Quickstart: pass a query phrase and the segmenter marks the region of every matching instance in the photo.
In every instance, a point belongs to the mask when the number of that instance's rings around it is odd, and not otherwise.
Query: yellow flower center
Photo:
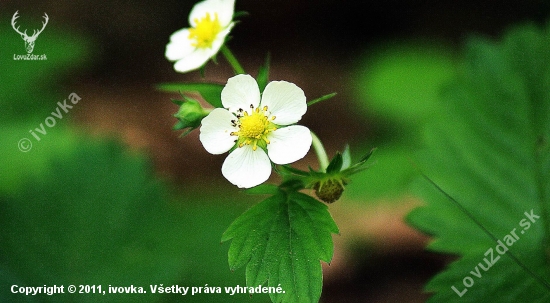
[[[255,112],[251,115],[245,114],[240,120],[241,125],[240,130],[241,135],[246,137],[253,138],[259,138],[263,134],[268,122],[266,117],[259,113]]]
[[[210,14],[211,13],[207,13],[206,16],[201,19],[195,19],[196,26],[189,29],[189,39],[194,40],[192,46],[199,48],[207,48],[211,47],[216,37],[222,28],[218,19],[217,13],[214,14],[214,19],[211,19]]]
[[[230,133],[233,136],[238,136],[238,146],[241,147],[245,145],[252,145],[254,151],[257,149],[258,145],[264,149],[270,142],[267,137],[269,133],[276,130],[277,126],[270,121],[275,120],[275,116],[268,117],[269,115],[267,106],[265,106],[261,109],[259,108],[255,108],[251,105],[252,112],[251,115],[241,109],[238,110],[239,113],[237,116],[238,120],[232,120],[233,126],[239,126],[239,131]],[[245,112],[243,115],[239,114]]]

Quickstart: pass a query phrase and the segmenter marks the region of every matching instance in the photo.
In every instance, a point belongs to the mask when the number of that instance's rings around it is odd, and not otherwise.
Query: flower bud
[[[314,184],[315,193],[318,198],[327,203],[332,203],[338,200],[341,196],[344,190],[344,185],[345,185],[343,181],[338,179],[329,179],[327,180],[318,181],[318,182]]]
[[[182,103],[178,111],[174,116],[174,117],[178,118],[179,122],[174,126],[174,129],[178,130],[186,128],[190,128],[190,130],[194,129],[200,126],[202,119],[208,114],[197,101],[193,100],[189,100]]]

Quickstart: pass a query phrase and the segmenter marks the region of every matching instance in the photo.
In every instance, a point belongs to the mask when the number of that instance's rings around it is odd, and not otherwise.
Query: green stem
[[[222,55],[223,54],[232,67],[236,75],[237,74],[246,74],[246,72],[245,71],[236,58],[226,45],[223,45],[221,48]]]
[[[312,140],[312,144],[314,148],[318,158],[320,166],[320,171],[325,172],[329,164],[329,160],[326,152],[322,143],[319,138],[314,134],[316,133],[311,132]]]

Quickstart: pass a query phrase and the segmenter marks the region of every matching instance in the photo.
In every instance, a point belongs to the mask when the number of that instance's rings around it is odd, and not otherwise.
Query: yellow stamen
[[[258,147],[265,148],[266,144],[270,144],[270,140],[267,139],[269,133],[270,133],[277,129],[277,126],[271,122],[275,118],[269,116],[268,108],[266,105],[262,108],[255,108],[251,104],[251,115],[245,110],[242,116],[237,116],[238,120],[235,124],[238,126],[239,130],[230,134],[233,136],[238,136],[238,146],[242,147],[245,145],[252,145],[252,149],[255,151]],[[237,112],[241,113],[243,112],[240,108]]]
[[[217,13],[214,14],[214,19],[211,19],[210,14],[211,13],[207,13],[206,16],[201,19],[194,19],[196,26],[189,29],[189,39],[194,40],[194,41],[191,45],[198,48],[210,48],[219,32],[222,30],[220,23],[218,19]]]

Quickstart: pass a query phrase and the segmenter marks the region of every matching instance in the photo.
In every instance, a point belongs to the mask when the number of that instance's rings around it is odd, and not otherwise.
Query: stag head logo
[[[19,30],[19,26],[16,27],[16,19],[20,17],[18,14],[18,11],[16,11],[12,18],[11,23],[13,28],[16,32],[20,34],[25,43],[25,47],[28,54],[32,53],[34,48],[35,42],[39,34],[43,31],[47,24],[49,19],[48,15],[45,12],[43,17],[45,20],[43,23],[42,28],[39,30],[33,30],[33,34],[31,36],[27,35],[27,31],[26,29],[23,33]]]

